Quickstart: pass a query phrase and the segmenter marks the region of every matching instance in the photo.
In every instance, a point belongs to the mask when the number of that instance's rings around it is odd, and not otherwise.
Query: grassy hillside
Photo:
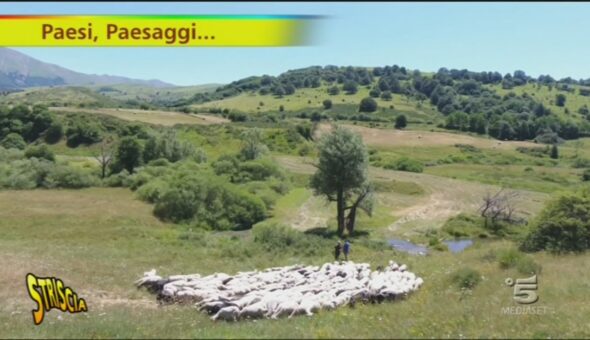
[[[546,203],[566,192],[590,188],[590,138],[583,136],[585,117],[572,109],[587,102],[578,92],[567,93],[566,104],[569,114],[552,103],[557,92],[530,82],[504,91],[501,76],[454,72],[416,75],[409,70],[309,69],[292,71],[285,76],[250,78],[222,87],[194,87],[152,90],[133,86],[44,88],[1,97],[5,105],[47,103],[51,108],[0,107],[0,142],[11,150],[0,149],[0,268],[0,328],[6,337],[163,337],[366,338],[583,337],[589,335],[587,299],[588,283],[578,279],[590,270],[590,254],[521,253],[516,247],[536,224]],[[133,282],[152,267],[162,275],[245,271],[292,264],[320,264],[331,260],[336,237],[335,203],[315,194],[309,183],[319,161],[318,139],[332,131],[334,122],[358,134],[367,148],[367,170],[374,196],[371,216],[360,211],[352,238],[352,260],[370,263],[374,269],[390,260],[405,264],[426,282],[420,290],[406,298],[380,304],[360,304],[317,313],[313,317],[216,323],[190,305],[159,305],[151,294],[134,288]],[[61,278],[88,302],[89,313],[73,315],[50,310],[42,326],[33,327],[30,313],[34,305],[24,289],[24,278],[27,272]],[[533,272],[539,274],[539,307],[547,308],[543,314],[506,315],[505,308],[517,306],[505,278],[528,278]],[[502,189],[513,194],[513,220],[503,221],[498,230],[487,227],[479,213],[485,197]],[[377,110],[359,113],[359,102],[386,79],[396,92],[391,100],[376,97]],[[413,256],[393,249],[386,242],[392,239],[407,240],[429,248],[428,256]],[[535,140],[540,135],[571,133],[565,122],[575,122],[579,137],[552,145]],[[518,130],[524,121],[534,134],[526,138],[499,138],[488,130]],[[474,245],[454,255],[441,242],[459,237],[473,240]],[[481,280],[475,287],[462,287],[453,279],[458,272],[470,271]],[[349,78],[359,82],[355,94],[330,94],[334,86],[342,88]],[[103,146],[112,160],[103,178],[97,157]],[[472,116],[485,117],[486,134],[470,130]],[[408,119],[407,127],[394,128],[394,122],[403,113]],[[292,94],[273,93],[300,82]],[[266,238],[255,237],[264,226],[274,233]],[[332,100],[332,108],[324,108],[325,99]],[[178,109],[190,104],[192,112]]]
[[[250,321],[235,323],[215,323],[189,305],[159,307],[151,294],[135,289],[133,282],[145,271],[155,268],[161,274],[234,272],[296,263],[317,264],[330,260],[330,251],[326,250],[321,256],[307,257],[287,249],[271,254],[258,250],[249,233],[234,234],[203,235],[160,222],[151,215],[149,205],[134,200],[130,191],[122,189],[88,189],[79,191],[66,190],[40,191],[6,191],[0,193],[0,227],[4,236],[0,241],[0,254],[5,261],[0,271],[2,275],[0,326],[7,337],[126,337],[240,337],[288,338],[325,337],[329,338],[436,337],[582,337],[590,332],[586,321],[590,316],[584,302],[588,283],[570,278],[581,277],[590,269],[589,255],[555,257],[544,253],[534,254],[534,260],[544,264],[539,287],[540,305],[548,309],[543,315],[502,315],[502,308],[514,306],[510,288],[504,285],[505,277],[521,277],[515,269],[501,269],[497,256],[512,246],[507,241],[484,241],[460,254],[441,252],[425,257],[410,256],[385,249],[372,249],[354,243],[354,261],[368,261],[374,267],[391,259],[408,264],[410,269],[425,279],[425,285],[409,299],[375,305],[360,305],[321,312],[311,317],[296,317],[291,319]],[[61,278],[87,301],[90,311],[84,314],[71,314],[50,310],[41,326],[33,327],[30,312],[35,305],[26,294],[24,279],[27,272]],[[451,282],[451,274],[459,268],[476,267],[485,278],[473,291],[463,292]]]
[[[0,96],[0,104],[13,105],[19,103],[25,103],[30,105],[41,104],[48,106],[91,107],[111,108],[126,107],[157,107],[180,106],[196,94],[213,90],[219,86],[214,84],[182,87],[176,87],[156,88],[142,85],[124,84],[122,85],[80,86],[39,87],[27,89],[24,91],[11,93],[7,95]]]
[[[209,84],[190,86],[175,87],[157,88],[139,85],[125,84],[121,85],[97,86],[89,87],[96,92],[114,99],[119,100],[124,102],[129,101],[136,101],[140,103],[145,103],[157,106],[165,106],[187,100],[196,94],[206,92],[213,91],[221,85],[215,84]]]
[[[33,88],[20,92],[11,93],[4,96],[0,96],[0,103],[7,105],[14,105],[22,103],[29,105],[33,105],[40,104],[48,106],[90,107],[124,107],[128,106],[122,101],[117,100],[104,95],[85,87],[52,87],[50,88]]]
[[[494,86],[493,89],[503,96],[511,91],[519,95],[526,93],[530,95],[544,104],[553,112],[563,118],[568,118],[580,121],[586,120],[586,116],[579,113],[579,109],[585,106],[590,107],[590,96],[586,96],[580,95],[579,89],[589,89],[585,86],[573,85],[568,86],[574,91],[568,91],[560,90],[554,86],[534,84],[527,84],[522,86],[518,86],[512,89],[504,89],[500,86]],[[563,94],[566,98],[565,105],[562,107],[556,105],[556,95]]]
[[[250,113],[265,112],[279,112],[281,105],[286,112],[323,112],[327,114],[337,114],[342,112],[351,113],[357,113],[360,100],[369,96],[369,89],[365,87],[360,87],[357,93],[349,95],[342,92],[336,95],[329,95],[328,90],[328,85],[316,88],[299,90],[294,95],[281,97],[275,96],[271,94],[263,95],[253,92],[244,93],[222,100],[217,100],[201,104],[195,104],[191,106],[196,112],[207,112],[213,109],[218,109]],[[390,118],[401,113],[406,114],[411,121],[415,122],[438,121],[441,117],[436,113],[436,109],[428,103],[420,103],[415,99],[401,95],[393,95],[393,100],[376,99],[380,109],[374,114]],[[323,105],[323,100],[332,100],[333,109],[326,110]]]

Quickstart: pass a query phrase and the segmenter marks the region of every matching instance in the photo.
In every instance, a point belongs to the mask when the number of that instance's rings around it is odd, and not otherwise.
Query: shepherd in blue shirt
[[[345,261],[348,261],[348,256],[350,252],[350,244],[349,240],[346,240],[343,246],[343,252],[345,257]]]

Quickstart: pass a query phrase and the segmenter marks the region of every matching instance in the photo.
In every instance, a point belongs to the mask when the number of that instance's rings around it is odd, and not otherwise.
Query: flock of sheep
[[[196,307],[213,315],[212,320],[236,321],[242,319],[291,317],[295,315],[310,315],[322,309],[332,309],[344,305],[352,305],[356,302],[378,302],[400,298],[419,288],[423,284],[423,280],[407,270],[406,265],[399,265],[391,260],[388,266],[372,272],[368,263],[340,262],[326,263],[320,267],[296,265],[285,267],[275,267],[260,271],[240,272],[232,277],[222,272],[203,277],[198,274],[188,275],[177,275],[164,278],[157,275],[155,270],[144,273],[144,277],[136,281],[137,287],[145,287],[150,291],[157,294],[159,300],[169,302],[183,301],[196,302]]]

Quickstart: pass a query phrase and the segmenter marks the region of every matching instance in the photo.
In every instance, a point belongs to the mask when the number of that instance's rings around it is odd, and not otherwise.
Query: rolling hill
[[[154,87],[169,87],[174,85],[156,79],[148,80],[142,80],[110,75],[106,75],[86,74],[70,70],[57,65],[46,63],[28,56],[17,51],[5,48],[0,48],[0,91],[12,91],[25,88],[41,86],[76,85],[100,85],[123,84],[136,84]]]

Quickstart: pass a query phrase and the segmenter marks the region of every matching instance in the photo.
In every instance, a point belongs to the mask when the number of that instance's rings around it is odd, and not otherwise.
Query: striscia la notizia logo
[[[88,308],[85,300],[77,295],[72,288],[65,286],[62,280],[54,277],[48,277],[44,278],[38,277],[30,273],[26,277],[26,281],[28,293],[32,300],[36,302],[37,308],[32,311],[34,323],[38,325],[42,323],[46,312],[52,309],[58,309],[64,312],[76,313],[83,312],[87,312]]]

